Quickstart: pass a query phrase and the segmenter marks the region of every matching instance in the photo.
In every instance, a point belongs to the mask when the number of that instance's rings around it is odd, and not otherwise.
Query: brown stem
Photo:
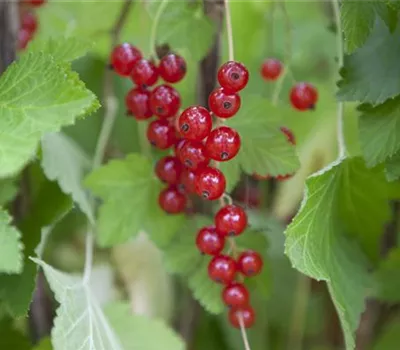
[[[0,74],[5,71],[8,66],[15,60],[16,56],[16,46],[17,36],[19,24],[18,7],[17,2],[13,0],[14,1],[0,1]]]

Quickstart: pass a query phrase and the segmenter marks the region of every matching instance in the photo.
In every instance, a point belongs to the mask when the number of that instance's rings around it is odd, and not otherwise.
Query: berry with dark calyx
[[[36,7],[39,7],[43,5],[46,1],[47,0],[23,0],[23,2],[24,4]]]
[[[184,78],[187,69],[186,66],[186,62],[183,57],[175,54],[168,54],[160,60],[158,69],[160,75],[163,80],[169,83],[176,83],[180,81]]]
[[[296,109],[301,111],[310,110],[314,109],[316,103],[318,99],[318,93],[315,87],[309,83],[301,82],[292,87],[290,94],[290,99],[292,106]]]
[[[196,192],[195,188],[195,184],[196,174],[193,170],[186,168],[182,171],[179,181],[179,188],[184,192],[188,194],[192,194]]]
[[[204,146],[202,142],[186,140],[178,151],[178,156],[181,162],[187,167],[194,170],[203,168],[203,167],[207,166],[210,160],[206,155]]]
[[[116,46],[111,53],[111,57],[110,62],[113,69],[116,73],[122,76],[129,76],[136,62],[142,58],[142,54],[137,48],[132,45],[128,43],[123,43],[123,44]]]
[[[150,96],[150,107],[153,113],[160,118],[169,118],[175,116],[179,109],[181,105],[181,99],[179,94],[176,89],[166,84],[155,87]]]
[[[172,214],[182,213],[185,209],[187,200],[186,196],[179,191],[176,187],[177,186],[173,186],[173,185],[161,191],[159,197],[159,204],[162,209],[166,212]]]
[[[263,266],[263,262],[261,257],[257,252],[251,251],[246,251],[242,253],[241,253],[238,259],[237,266],[238,264],[238,270],[244,275],[249,277],[252,276],[259,274],[261,271]]]
[[[230,309],[228,317],[230,322],[233,327],[240,329],[241,325],[240,318],[242,319],[244,328],[250,328],[254,325],[255,319],[255,313],[253,308],[249,305],[245,306]]]
[[[231,93],[227,92],[224,88],[216,88],[210,95],[208,100],[208,104],[210,109],[217,117],[224,118],[229,118],[233,116],[237,113],[240,108],[241,104],[241,99],[238,93]]]
[[[160,159],[159,159],[155,167],[155,172],[158,178],[162,181],[169,184],[177,184],[179,181],[183,170],[183,166],[177,157],[170,156],[166,156]]]
[[[18,36],[17,47],[19,50],[25,49],[30,41],[32,40],[32,33],[26,30],[21,28],[18,32]]]
[[[241,144],[241,140],[239,135],[236,130],[226,126],[221,126],[211,131],[211,132],[206,141],[205,146],[207,156],[214,160],[221,162],[223,161],[227,161],[235,157],[239,151]]]
[[[237,268],[235,260],[229,256],[225,255],[218,255],[213,257],[209,263],[208,268],[208,274],[211,280],[223,284],[228,284],[232,283],[235,278],[237,272]]]
[[[147,137],[150,143],[154,146],[160,149],[166,149],[170,147],[175,144],[176,138],[175,131],[173,127],[169,123],[167,120],[153,120],[148,126],[147,133]]]
[[[216,255],[220,254],[224,247],[225,243],[225,238],[217,234],[214,226],[210,226],[208,227],[204,227],[201,229],[199,231],[196,238],[196,244],[200,252],[204,254],[211,255]]]
[[[145,120],[151,117],[152,115],[149,104],[150,92],[144,89],[136,87],[130,90],[125,97],[125,101],[127,109],[137,120]]]
[[[237,92],[243,89],[247,85],[249,78],[249,73],[246,67],[242,63],[235,61],[228,61],[221,66],[218,71],[218,80],[220,85],[228,91],[232,93]]]
[[[210,200],[215,200],[221,197],[225,191],[226,185],[226,180],[224,175],[219,169],[211,167],[205,167],[196,174],[196,178],[195,182],[196,186],[196,193],[201,196],[205,199]]]
[[[235,308],[240,307],[244,307],[248,305],[250,297],[249,293],[245,285],[241,283],[235,282],[226,286],[222,292],[222,299],[225,304],[229,307],[233,307]]]
[[[38,26],[37,19],[35,13],[28,11],[27,11],[22,14],[20,22],[20,27],[25,30],[31,33],[32,34],[36,32]]]
[[[235,205],[226,205],[217,212],[215,216],[215,222],[216,228],[218,233],[224,236],[235,236],[239,235],[244,231],[247,226],[247,215],[245,211],[242,207]]]
[[[285,135],[289,143],[293,144],[291,145],[296,145],[296,140],[294,135],[292,131],[289,129],[285,127],[281,127],[280,129]]]
[[[212,127],[212,119],[211,115],[207,109],[201,106],[193,106],[184,110],[181,114],[178,119],[179,131],[182,137],[191,140],[200,141],[209,135]]]
[[[152,86],[157,82],[158,78],[158,73],[157,68],[152,61],[150,61],[145,59],[141,59],[136,62],[131,71],[130,76],[133,82],[139,86]]]
[[[277,79],[280,75],[283,67],[281,62],[277,59],[273,58],[267,58],[262,64],[261,69],[261,73],[262,77],[266,80],[273,81]]]

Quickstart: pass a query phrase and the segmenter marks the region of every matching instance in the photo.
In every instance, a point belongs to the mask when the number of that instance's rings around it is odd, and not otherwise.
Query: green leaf
[[[15,323],[13,319],[6,317],[0,320],[0,348],[3,349],[31,350],[31,341],[20,331],[15,327]]]
[[[396,248],[391,251],[386,259],[382,261],[378,269],[375,274],[376,285],[376,289],[375,293],[376,297],[382,300],[389,302],[395,303],[400,301],[400,248]]]
[[[92,47],[92,43],[82,38],[74,37],[64,38],[66,37],[57,37],[53,38],[50,38],[46,40],[35,40],[29,47],[29,51],[38,53],[41,52],[51,55],[56,62],[69,62],[81,57],[85,55],[90,48]]]
[[[399,115],[400,111],[400,97],[389,100],[382,104],[375,107],[368,105],[361,106],[362,114],[359,119],[359,137],[364,157],[368,166],[374,166],[384,161],[388,158],[391,157],[400,150],[400,119]]]
[[[16,196],[18,192],[18,188],[15,182],[15,178],[7,178],[5,179],[1,179],[0,182],[0,206],[5,204],[10,201]]]
[[[202,4],[199,2],[188,3],[183,1],[168,2],[163,11],[159,21],[157,25],[157,43],[160,44],[168,43],[173,50],[185,49],[191,55],[194,61],[200,61],[208,52],[213,42],[214,34],[214,28],[211,22],[204,14]],[[155,13],[158,9],[153,8],[151,12]],[[157,6],[164,6],[162,1]]]
[[[386,177],[388,181],[393,181],[397,180],[400,176],[400,153],[397,153],[390,158],[386,160],[385,167],[385,171]]]
[[[34,254],[36,248],[40,242],[42,229],[43,228],[51,225],[71,209],[72,205],[70,198],[61,192],[56,183],[48,181],[42,172],[39,165],[35,164],[28,168],[30,181],[29,186],[31,189],[31,200],[29,212],[19,226],[19,228],[22,233],[22,242],[24,246],[25,258],[23,272],[18,275],[12,275],[0,274],[0,303],[13,317],[20,316],[25,316],[27,312],[32,299],[32,295],[35,285],[37,267],[33,262],[29,260],[29,256]]]
[[[165,257],[166,267],[168,271],[184,276],[188,279],[188,284],[193,293],[194,298],[199,301],[204,308],[211,313],[217,314],[222,312],[224,308],[220,295],[221,291],[221,286],[211,281],[208,276],[207,271],[208,264],[211,259],[207,256],[201,255],[197,248],[195,243],[198,230],[202,227],[212,225],[211,219],[201,216],[195,216],[190,218],[165,250]]]
[[[130,311],[130,305],[123,303],[114,303],[107,306],[105,310],[106,315],[111,325],[120,339],[124,350],[159,350],[162,343],[162,350],[185,350],[185,345],[181,338],[178,336],[160,320],[155,319],[151,319],[145,316],[132,315]]]
[[[58,65],[50,55],[42,53],[29,53],[24,55],[4,72],[0,79],[0,128],[1,132],[0,145],[2,152],[0,156],[0,178],[18,172],[35,154],[37,145],[42,136],[48,132],[60,130],[61,126],[73,124],[76,119],[98,108],[98,103],[95,96],[89,91],[79,79],[77,75],[64,65]]]
[[[31,350],[53,350],[52,344],[51,343],[51,339],[48,337],[44,338],[43,337],[39,344],[38,344]]]
[[[162,185],[154,175],[153,164],[146,158],[138,154],[130,154],[123,160],[114,160],[102,167],[89,174],[85,181],[86,186],[95,194],[103,199],[103,203],[100,208],[98,222],[98,241],[101,246],[108,246],[124,242],[135,235],[142,229],[148,229],[150,237],[156,242],[164,243],[165,237],[171,237],[175,229],[183,219],[181,215],[168,215],[155,208]]]
[[[30,258],[37,264],[42,267],[47,280],[51,288],[55,295],[56,300],[60,303],[54,323],[51,336],[53,345],[55,350],[74,350],[79,349],[83,350],[104,349],[123,350],[123,346],[107,320],[97,301],[93,295],[88,282],[75,275],[66,274],[55,269],[40,259]]]
[[[228,119],[226,124],[239,132],[241,139],[241,148],[237,156],[237,161],[245,172],[251,175],[255,173],[264,175],[269,174],[273,176],[290,174],[295,172],[299,166],[299,161],[294,148],[287,140],[284,134],[281,132],[279,118],[283,113],[287,113],[286,109],[282,108],[273,107],[268,100],[260,96],[248,95],[243,98],[242,107],[234,118]]]
[[[397,350],[400,340],[400,320],[397,318],[391,320],[383,326],[383,330],[380,330],[379,334],[371,350]]]
[[[369,214],[375,217],[375,213],[367,214],[363,212],[364,208],[360,200],[369,199],[371,188],[370,182],[364,180],[358,176],[362,163],[360,159],[346,159],[339,163],[335,163],[322,171],[309,177],[306,183],[306,188],[303,202],[298,213],[286,231],[285,252],[297,270],[317,280],[323,280],[327,282],[330,294],[338,313],[345,337],[346,349],[355,349],[354,333],[358,325],[359,318],[364,308],[364,298],[366,290],[370,283],[370,277],[367,271],[367,264],[356,243],[345,235],[349,217],[351,212],[357,218],[366,218]],[[344,189],[353,188],[353,194],[348,194]],[[374,218],[368,217],[368,223]],[[360,231],[352,234],[361,235]],[[365,228],[365,224],[359,227],[361,229]],[[374,208],[380,207],[375,203]],[[351,229],[356,228],[349,225]]]
[[[82,180],[86,171],[89,167],[90,163],[88,158],[74,141],[69,138],[65,135],[61,133],[48,133],[42,139],[42,160],[41,165],[47,178],[53,181],[57,181],[64,193],[71,195],[73,199],[79,206],[83,213],[85,213],[90,221],[94,224],[94,217],[89,198],[82,186]]]
[[[338,98],[343,101],[352,101],[367,102],[375,105],[383,102],[388,99],[400,94],[400,80],[396,78],[400,75],[400,68],[398,64],[398,58],[400,54],[400,25],[392,34],[382,20],[377,20],[374,29],[363,46],[350,55],[345,57],[344,67],[341,72],[342,80],[338,83],[339,87]]]
[[[379,4],[375,1],[356,1],[346,0],[342,2],[340,11],[345,41],[346,49],[349,53],[353,51],[364,44],[373,28],[375,23],[376,11],[376,7],[379,5],[384,6],[383,4]]]
[[[21,242],[21,234],[15,227],[10,224],[11,218],[8,213],[0,208],[0,273],[21,273],[23,266],[23,246]]]
[[[224,174],[226,181],[226,192],[231,193],[239,182],[241,177],[241,175],[240,164],[237,157],[225,162],[220,162],[219,164],[219,168]]]

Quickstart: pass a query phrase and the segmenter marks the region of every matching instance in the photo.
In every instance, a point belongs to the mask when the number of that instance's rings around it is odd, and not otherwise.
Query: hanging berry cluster
[[[47,0],[22,0],[20,3],[20,7],[19,11],[20,15],[20,27],[18,33],[18,37],[17,46],[18,50],[25,49],[28,44],[33,38],[38,28],[38,20],[36,15],[34,9],[43,5]]]
[[[158,66],[151,60],[144,59],[141,51],[127,42],[114,48],[111,57],[111,67],[119,75],[131,78],[135,85],[126,95],[125,102],[128,114],[139,121],[147,120],[155,116],[156,118],[149,123],[147,130],[147,139],[155,147],[161,150],[165,150],[174,147],[177,152],[182,140],[175,126],[176,117],[181,107],[181,98],[179,93],[171,84],[181,81],[186,73],[186,61],[180,56],[173,53],[167,54],[159,61]],[[187,202],[187,195],[194,192],[194,172],[184,167],[176,154],[161,158],[157,163],[155,169],[156,175],[168,186],[159,194],[159,204],[167,213],[174,214],[180,213],[185,210]],[[156,85],[160,77],[166,84]]]

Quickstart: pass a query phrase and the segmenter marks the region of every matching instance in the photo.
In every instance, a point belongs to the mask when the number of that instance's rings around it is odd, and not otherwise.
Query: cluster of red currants
[[[155,116],[156,118],[149,123],[147,130],[147,138],[154,147],[163,150],[173,147],[177,148],[180,141],[180,137],[175,125],[176,118],[181,106],[181,98],[179,93],[171,84],[181,81],[186,73],[186,62],[181,56],[171,53],[164,56],[157,66],[153,60],[144,59],[141,51],[127,42],[114,48],[111,57],[111,67],[119,75],[131,78],[135,85],[126,95],[125,100],[128,115],[139,121],[147,120]],[[169,186],[160,193],[159,200],[160,205],[167,213],[174,214],[183,212],[186,207],[188,193],[194,192],[194,173],[184,167],[176,155],[162,157],[157,163],[155,169],[156,175]],[[154,86],[160,78],[166,83]]]
[[[241,253],[234,257],[223,253],[227,239],[231,240],[231,250],[234,255],[237,255],[236,247],[232,240],[234,236],[237,236],[243,233],[247,225],[247,215],[242,207],[235,205],[228,205],[223,207],[216,213],[213,226],[204,227],[197,233],[196,244],[199,250],[204,254],[213,256],[208,266],[208,274],[211,279],[216,282],[224,285],[222,292],[222,299],[225,305],[229,307],[229,321],[235,328],[240,328],[240,323],[242,320],[244,328],[250,328],[254,323],[255,317],[255,313],[250,303],[250,296],[248,290],[241,280],[245,277],[251,277],[260,273],[263,266],[263,261],[261,256],[257,252],[248,250]]]
[[[36,15],[33,9],[42,6],[47,0],[21,0],[20,5],[20,27],[18,33],[18,37],[17,46],[18,50],[25,49],[28,44],[33,38],[38,28],[38,20]]]
[[[292,106],[299,111],[303,111],[310,110],[314,109],[318,99],[318,93],[316,89],[312,84],[305,82],[299,82],[294,85],[291,89],[290,94],[290,101]],[[281,74],[283,70],[283,66],[281,62],[277,59],[273,58],[268,58],[262,63],[260,71],[261,75],[265,80],[270,81],[274,81],[278,79]]]

